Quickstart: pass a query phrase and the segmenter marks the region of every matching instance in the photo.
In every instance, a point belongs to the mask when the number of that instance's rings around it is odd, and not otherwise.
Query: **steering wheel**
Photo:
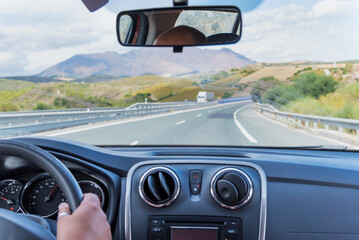
[[[0,140],[0,155],[13,156],[28,160],[50,174],[61,188],[66,198],[72,212],[79,206],[83,198],[83,194],[81,188],[72,174],[63,163],[59,161],[56,157],[36,146],[13,140]],[[39,240],[56,239],[56,238],[49,228],[46,220],[38,216],[15,213],[4,209],[0,209],[0,225],[1,239],[18,239]]]

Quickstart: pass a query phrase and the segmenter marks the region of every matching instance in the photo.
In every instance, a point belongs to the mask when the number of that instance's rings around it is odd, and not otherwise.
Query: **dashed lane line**
[[[186,122],[186,120],[182,120],[184,121],[177,122],[176,125],[178,125],[182,124]]]

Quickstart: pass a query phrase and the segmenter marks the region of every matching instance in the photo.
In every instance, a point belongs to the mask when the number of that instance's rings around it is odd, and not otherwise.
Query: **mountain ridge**
[[[190,48],[184,49],[183,53],[173,53],[171,49],[158,48],[154,50],[141,48],[124,53],[109,51],[101,53],[77,54],[64,61],[46,69],[37,75],[41,77],[57,77],[80,78],[88,77],[94,75],[108,75],[131,76],[139,76],[148,73],[162,75],[166,74],[175,75],[184,74],[192,72],[210,72],[233,68],[240,68],[256,62],[227,48],[223,48],[218,50],[195,48]]]

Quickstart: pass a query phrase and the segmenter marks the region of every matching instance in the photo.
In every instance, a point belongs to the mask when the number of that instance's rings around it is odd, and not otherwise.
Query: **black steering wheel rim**
[[[64,194],[70,207],[71,211],[75,211],[75,210],[80,204],[83,198],[83,194],[81,189],[77,181],[72,174],[63,163],[59,161],[56,157],[36,146],[18,141],[14,140],[0,140],[0,155],[4,155],[13,156],[28,160],[50,174],[55,180],[60,187]]]

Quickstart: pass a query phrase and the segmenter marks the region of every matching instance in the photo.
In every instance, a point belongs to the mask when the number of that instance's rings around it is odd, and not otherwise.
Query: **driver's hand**
[[[94,194],[88,193],[89,194],[84,194],[84,198],[81,203],[79,207],[71,214],[71,212],[68,203],[61,203],[59,206],[59,210],[58,215],[62,213],[69,213],[70,215],[64,215],[59,218],[57,224],[57,240],[108,240],[112,239],[111,233],[111,229],[106,216],[100,206],[100,202],[98,196]]]

